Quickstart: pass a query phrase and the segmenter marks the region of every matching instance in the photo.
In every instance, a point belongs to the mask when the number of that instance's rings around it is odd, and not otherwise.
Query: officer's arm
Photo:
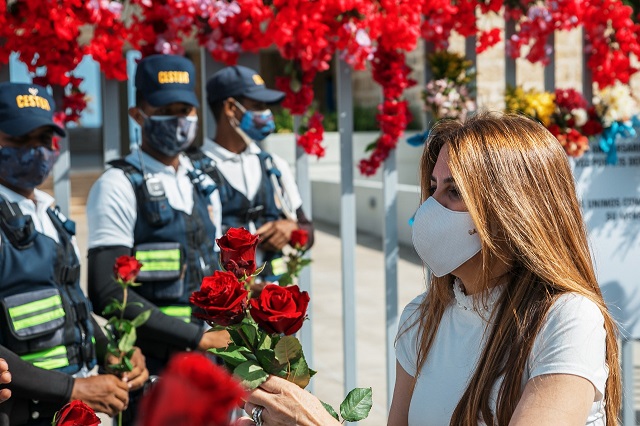
[[[49,402],[55,404],[63,405],[69,401],[72,392],[74,381],[73,377],[69,375],[55,371],[51,371],[39,368],[23,360],[16,354],[3,346],[0,346],[0,357],[5,359],[10,367],[12,378],[11,384],[2,386],[11,389],[12,393],[12,398],[25,398]]]
[[[176,347],[195,349],[200,341],[203,331],[199,325],[188,323],[176,318],[165,315],[152,303],[131,290],[128,294],[127,307],[125,313],[125,318],[132,319],[146,310],[151,310],[151,314],[146,323],[139,327],[138,334],[152,340]],[[132,255],[131,248],[123,246],[94,247],[88,251],[88,279],[89,297],[93,305],[94,312],[100,315],[109,303],[114,299],[122,302],[123,294],[122,289],[113,278],[113,266],[120,255]]]

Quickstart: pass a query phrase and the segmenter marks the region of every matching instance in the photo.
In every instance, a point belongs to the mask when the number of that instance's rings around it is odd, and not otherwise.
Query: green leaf
[[[127,305],[127,307],[134,306],[140,307],[144,307],[144,305],[142,303],[138,302],[128,302]]]
[[[102,313],[103,316],[107,317],[116,312],[121,312],[122,310],[122,304],[120,304],[116,299],[112,299],[114,300],[106,306]]]
[[[256,388],[267,380],[268,375],[263,368],[258,365],[255,361],[248,361],[241,364],[234,369],[234,374],[242,380],[242,384],[249,389],[252,390]]]
[[[137,339],[135,327],[130,332],[123,334],[118,344],[118,348],[121,352],[125,353],[130,351],[133,347]]]
[[[378,139],[376,139],[376,140],[367,145],[365,149],[365,152],[373,151],[375,149],[377,145]]]
[[[256,348],[258,345],[258,334],[256,326],[252,323],[247,321],[242,323],[241,329],[252,348]]]
[[[123,359],[123,364],[126,369],[126,371],[132,371],[134,367],[130,359],[131,358],[125,357]]]
[[[281,287],[285,287],[293,283],[293,279],[290,273],[285,273],[278,277],[278,283]]]
[[[276,359],[282,364],[290,363],[298,358],[302,355],[302,347],[298,339],[293,336],[285,336],[277,343],[274,349]]]
[[[258,346],[258,349],[272,349],[272,343],[273,341],[271,337],[266,333],[262,333],[262,338]]]
[[[340,413],[344,420],[351,422],[356,422],[365,419],[368,415],[372,406],[372,388],[355,388],[349,392],[345,399],[340,406]]]
[[[208,351],[218,356],[234,368],[243,363],[247,361],[246,356],[241,352],[239,346],[231,345],[226,348],[219,348],[211,349]]]
[[[296,363],[291,364],[291,368],[288,375],[286,379],[296,384],[303,389],[308,385],[311,378],[308,366],[303,356],[295,362]]]
[[[257,268],[253,274],[250,276],[257,276],[264,270],[266,266],[266,261],[261,267]]]
[[[320,401],[323,406],[327,411],[330,414],[338,421],[340,420],[338,415],[332,406],[322,401]]]
[[[276,360],[274,351],[270,349],[259,349],[256,354],[256,358],[258,362],[263,368],[267,373],[276,375],[282,377],[286,377],[287,373],[287,368],[283,366]]]
[[[131,321],[131,325],[136,328],[144,324],[148,319],[151,313],[151,310],[147,310],[143,312],[142,312]]]

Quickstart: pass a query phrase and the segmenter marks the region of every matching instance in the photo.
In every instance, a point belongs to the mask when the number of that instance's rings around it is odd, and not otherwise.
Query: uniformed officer
[[[140,60],[135,74],[136,104],[128,113],[142,128],[140,146],[125,158],[111,163],[112,167],[101,176],[91,189],[87,205],[89,236],[89,294],[96,312],[101,312],[113,298],[120,300],[122,295],[119,285],[108,277],[117,256],[134,254],[144,265],[137,281],[142,284],[129,293],[129,304],[124,316],[132,319],[142,311],[151,310],[151,317],[137,330],[138,344],[146,357],[151,374],[158,374],[174,352],[195,349],[205,351],[211,348],[227,346],[228,338],[227,332],[206,333],[203,322],[193,318],[189,298],[192,292],[199,289],[203,277],[212,274],[217,267],[215,237],[219,236],[220,210],[218,194],[209,178],[194,168],[183,152],[195,139],[198,121],[197,112],[198,101],[194,93],[195,73],[193,64],[186,58],[174,55],[153,55]]]
[[[91,306],[80,287],[80,263],[74,236],[75,225],[55,207],[53,197],[35,188],[47,178],[57,157],[57,151],[54,147],[54,133],[64,137],[65,131],[53,122],[54,101],[44,88],[37,85],[17,83],[0,83],[0,352],[0,356],[10,364],[13,375],[11,383],[3,386],[11,390],[13,397],[0,406],[0,425],[50,425],[54,413],[70,400],[81,399],[96,411],[114,415],[128,404],[128,390],[142,387],[148,376],[142,355],[137,351],[133,361],[136,366],[125,380],[111,375],[90,375],[97,359],[105,361],[106,339],[91,314]]]
[[[261,277],[264,281],[275,281],[286,269],[282,258],[282,248],[289,243],[292,230],[299,228],[307,229],[309,236],[308,248],[313,244],[313,225],[304,214],[298,189],[288,164],[278,156],[263,151],[256,142],[260,142],[275,130],[274,118],[269,106],[280,102],[285,96],[284,92],[268,89],[260,75],[252,69],[241,66],[230,66],[216,72],[207,82],[207,101],[216,121],[216,134],[213,139],[205,139],[201,152],[191,153],[191,158],[198,167],[206,171],[218,184],[222,206],[222,222],[223,230],[233,227],[244,227],[262,236],[257,256],[257,264],[267,263]]]

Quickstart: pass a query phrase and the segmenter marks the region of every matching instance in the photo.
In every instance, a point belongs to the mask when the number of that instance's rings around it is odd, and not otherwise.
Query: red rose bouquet
[[[90,407],[80,400],[73,400],[61,408],[54,416],[52,426],[98,426],[101,422],[101,421]]]
[[[255,267],[255,248],[259,238],[244,229],[231,228],[226,235],[217,240],[221,253],[221,264],[226,271],[217,271],[211,276],[204,279],[200,290],[193,293],[189,299],[195,307],[194,315],[206,321],[215,330],[226,329],[230,335],[231,343],[225,348],[213,349],[209,351],[221,358],[229,369],[241,380],[243,385],[250,389],[256,388],[271,375],[276,375],[305,388],[315,373],[306,363],[301,342],[293,335],[300,330],[306,317],[310,298],[308,293],[299,289],[297,285],[285,286],[267,283],[258,295],[250,298],[246,283],[260,272]],[[367,416],[371,406],[371,389],[354,389],[342,404],[347,407],[342,416],[350,421],[359,421]],[[304,232],[294,232],[291,244],[295,250],[303,251],[308,241],[308,235]]]

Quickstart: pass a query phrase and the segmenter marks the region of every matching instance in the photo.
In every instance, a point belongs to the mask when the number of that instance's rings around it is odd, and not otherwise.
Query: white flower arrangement
[[[638,112],[638,103],[633,95],[629,86],[616,81],[614,85],[601,89],[597,89],[594,95],[594,106],[598,115],[601,119],[605,128],[609,127],[616,122],[629,122]]]

